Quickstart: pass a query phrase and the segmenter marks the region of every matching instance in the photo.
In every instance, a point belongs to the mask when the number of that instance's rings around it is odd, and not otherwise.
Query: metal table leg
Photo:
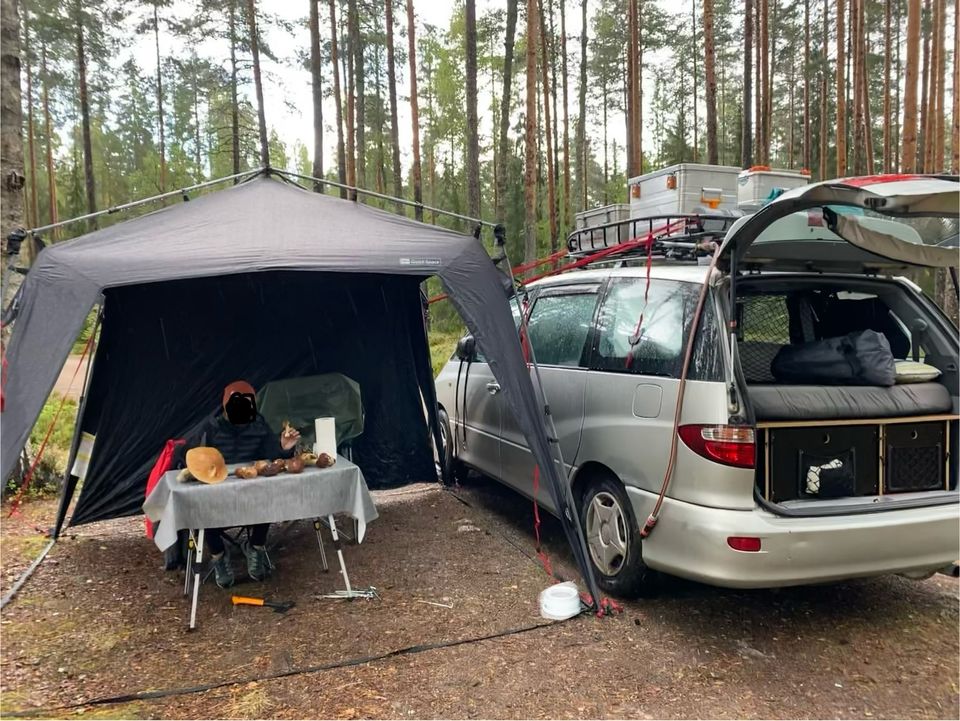
[[[321,520],[318,518],[314,520],[314,527],[320,552],[321,560],[324,572],[328,572],[329,568],[321,535]]]
[[[342,576],[346,587],[346,591],[348,596],[352,595],[352,589],[347,571],[337,528],[334,517],[331,513],[328,519],[332,537],[337,554]]]
[[[197,568],[193,580],[193,592],[190,617],[189,629],[192,630],[196,628],[196,614],[199,589],[201,582],[199,569],[203,559],[204,539],[205,529],[199,529],[196,545],[195,558]]]
[[[194,536],[192,531],[188,531],[188,549],[186,562],[184,588],[183,595],[186,596],[190,593],[191,578],[196,545]]]

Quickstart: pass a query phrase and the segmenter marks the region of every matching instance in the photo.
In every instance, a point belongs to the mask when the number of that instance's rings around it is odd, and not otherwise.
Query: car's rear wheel
[[[649,588],[653,581],[653,574],[642,561],[642,545],[632,507],[623,486],[618,479],[611,474],[604,473],[596,476],[589,482],[580,505],[581,524],[584,531],[590,559],[597,577],[598,583],[603,590],[621,597],[635,597]]]

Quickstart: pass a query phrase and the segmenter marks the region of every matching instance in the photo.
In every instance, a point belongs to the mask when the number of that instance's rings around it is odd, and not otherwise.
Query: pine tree
[[[312,172],[313,178],[323,178],[323,112],[322,67],[320,41],[318,0],[308,0],[309,6],[308,22],[311,42],[310,52],[311,85],[312,95],[314,142]],[[323,192],[323,184],[315,181],[314,186],[315,192]]]
[[[752,146],[753,134],[751,119],[752,98],[751,97],[753,69],[752,65],[753,35],[753,0],[745,0],[744,21],[744,32],[743,99],[741,109],[741,124],[742,128],[741,141],[741,167],[746,168],[752,167],[753,162]]]
[[[719,158],[717,132],[716,85],[713,0],[703,0],[703,26],[705,61],[704,65],[706,89],[705,93],[707,120],[707,164],[718,164]]]
[[[908,13],[907,24],[905,81],[902,139],[901,165],[903,173],[914,173],[917,166],[917,89],[920,47],[921,0],[907,0]]]
[[[481,205],[480,192],[480,173],[477,96],[477,43],[476,4],[475,0],[466,0],[465,26],[466,86],[466,158],[468,213],[472,218],[479,218]]]
[[[400,155],[396,72],[395,61],[393,0],[385,0],[387,56],[388,82],[390,110],[390,124],[392,163],[393,191],[394,196],[399,198],[403,195]],[[396,209],[398,213],[403,213],[403,205],[398,203]]]
[[[336,0],[329,0],[331,35],[331,62],[334,84],[334,99],[337,133],[337,156],[338,178],[340,186],[340,198],[347,199],[347,192],[343,186],[347,184],[346,163],[346,156],[344,136],[343,101],[342,97],[338,45],[338,27],[336,17]]]
[[[537,173],[537,84],[536,61],[538,29],[537,24],[538,11],[536,0],[527,0],[526,15],[526,91],[524,183],[525,193],[525,232],[524,257],[526,262],[532,261],[537,256],[537,214],[536,195]]]
[[[415,24],[413,0],[406,0],[408,24],[408,55],[410,70],[410,97],[411,111],[413,158],[412,171],[416,219],[423,221],[420,144],[419,111],[417,92],[417,81],[415,35]]]

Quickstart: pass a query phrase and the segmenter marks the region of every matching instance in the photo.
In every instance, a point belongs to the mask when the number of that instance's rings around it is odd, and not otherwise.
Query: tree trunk
[[[829,130],[828,113],[829,61],[828,57],[829,37],[829,23],[828,0],[824,0],[822,17],[823,25],[820,64],[820,117],[819,130],[820,134],[819,143],[819,172],[818,176],[821,181],[828,179],[828,161],[827,146]]]
[[[707,121],[707,163],[714,165],[719,164],[719,157],[717,141],[716,77],[715,66],[715,47],[713,27],[714,17],[713,0],[703,0],[703,26],[705,57],[705,76],[706,90],[705,94]]]
[[[240,172],[239,108],[238,91],[238,72],[236,51],[238,40],[236,24],[236,0],[230,0],[228,25],[230,38],[230,55],[231,77],[230,87],[231,91],[231,147],[234,176]],[[235,184],[239,181],[234,179]]]
[[[161,59],[159,39],[159,26],[158,7],[156,2],[153,7],[153,23],[155,39],[156,67],[156,85],[158,116],[158,127],[160,166],[160,185],[159,189],[161,193],[165,192],[167,169],[165,155],[165,130],[163,104],[163,92],[161,66]]]
[[[776,52],[777,7],[776,0],[773,0],[772,22],[774,30],[771,34],[771,13],[768,5],[766,9],[764,21],[764,51],[766,59],[766,82],[764,92],[765,99],[763,120],[764,126],[763,134],[764,138],[764,164],[771,165],[771,147],[773,104],[774,69]]]
[[[924,171],[929,172],[935,172],[936,131],[938,110],[937,106],[939,77],[937,72],[939,61],[939,4],[938,0],[932,0],[928,17],[930,52],[926,59],[925,71],[928,78],[928,91],[924,129]]]
[[[846,17],[845,0],[837,0],[836,17],[836,36],[837,40],[836,63],[836,155],[836,177],[845,177],[847,173],[846,154],[846,121],[847,117],[846,100],[845,59],[845,23]]]
[[[247,7],[254,80],[257,105],[261,166],[270,168],[270,162],[267,129],[265,118],[264,104],[260,63],[258,31],[257,30],[255,0],[247,0]]]
[[[802,168],[809,172],[812,167],[812,134],[810,113],[811,91],[811,82],[810,77],[811,73],[810,58],[811,37],[810,22],[810,0],[804,0],[804,50],[802,67],[804,79],[803,95],[802,164]]]
[[[873,175],[875,171],[875,162],[873,138],[873,126],[870,106],[869,85],[867,67],[867,60],[869,56],[869,47],[867,29],[867,6],[865,0],[860,0],[860,28],[861,48],[860,52],[861,66],[860,80],[861,84],[861,98],[863,106],[864,152],[866,160],[865,168],[867,175]],[[890,91],[886,88],[884,94]]]
[[[399,138],[397,91],[395,59],[394,32],[393,0],[385,0],[386,28],[387,58],[388,84],[390,108],[393,191],[394,197],[401,198],[403,194]],[[404,205],[397,202],[396,209],[397,213],[404,214]]]
[[[357,196],[355,191],[356,185],[355,106],[354,62],[355,58],[354,52],[352,47],[353,39],[349,31],[352,24],[349,19],[352,13],[348,4],[348,21],[341,37],[343,44],[342,61],[346,64],[343,70],[346,80],[346,112],[345,121],[346,143],[346,169],[347,185],[351,187],[348,191],[348,199],[355,201]]]
[[[751,94],[752,86],[752,56],[753,34],[753,0],[745,0],[744,21],[744,32],[743,99],[741,113],[741,166],[745,169],[750,167],[753,163],[752,145],[753,133],[751,120],[752,102]]]
[[[49,105],[49,96],[48,92],[49,78],[47,67],[47,55],[45,42],[41,42],[42,105],[43,107],[46,144],[46,162],[49,205],[50,211],[48,220],[50,224],[56,224],[58,220],[58,206],[56,184],[56,177],[53,156],[53,135],[52,122]],[[54,228],[53,233],[54,240],[59,239],[59,228]]]
[[[626,168],[628,180],[637,175],[635,164],[635,150],[634,121],[636,110],[636,53],[638,29],[637,25],[636,0],[627,0],[627,24],[628,30],[625,48],[626,62],[626,88],[625,97],[626,143],[627,159]]]
[[[323,123],[322,100],[322,76],[318,0],[309,0],[309,27],[311,42],[311,81],[313,112],[314,145],[313,154],[312,175],[316,178],[323,178]],[[323,192],[323,184],[315,181],[313,186],[315,192]]]
[[[936,73],[937,77],[937,107],[935,117],[934,163],[932,171],[941,172],[946,169],[944,156],[946,131],[945,118],[946,109],[945,105],[946,57],[945,35],[946,21],[946,5],[945,0],[935,0],[938,9],[937,16],[938,20],[936,28],[938,49]],[[957,93],[960,89],[954,84],[953,95]]]
[[[352,93],[354,113],[353,122],[355,137],[354,151],[355,175],[353,185],[359,188],[366,188],[365,98],[365,66],[363,38],[360,29],[359,12],[357,6],[357,0],[348,0],[348,20],[350,39],[350,45],[353,74]]]
[[[931,18],[931,0],[925,0],[921,15],[920,31],[922,36],[922,44],[923,52],[921,66],[921,96],[919,113],[920,115],[918,133],[918,153],[917,164],[919,172],[927,172],[927,148],[929,136],[928,122],[930,115],[929,111],[930,59],[930,39],[929,26]]]
[[[481,213],[478,123],[477,92],[477,45],[476,0],[466,0],[465,9],[466,84],[466,163],[468,214],[474,218],[479,218]]]
[[[895,94],[892,113],[892,152],[893,172],[900,172],[901,152],[901,135],[902,125],[901,120],[902,96],[901,89],[903,85],[903,65],[901,55],[903,26],[902,19],[902,3],[897,0],[895,7],[894,25],[896,29],[895,50],[895,64],[896,68],[894,90]]]
[[[954,7],[954,41],[953,64],[953,110],[952,115],[953,121],[951,149],[952,153],[951,173],[956,174],[960,173],[960,0],[956,0]]]
[[[572,226],[571,201],[571,180],[569,129],[567,40],[565,20],[565,2],[561,0],[559,4],[560,12],[560,37],[561,59],[562,91],[563,121],[563,155],[564,159],[562,192],[563,204],[562,226],[564,233],[569,233]]]
[[[0,257],[3,263],[7,262],[7,238],[11,232],[23,226],[23,193],[24,167],[22,133],[20,38],[19,34],[20,20],[17,0],[1,0],[0,5]],[[17,275],[6,280],[1,289],[0,305],[5,308],[21,283],[22,277]],[[10,326],[6,324],[0,332],[4,347],[9,338]]]
[[[537,23],[538,12],[536,0],[527,0],[526,17],[526,93],[525,116],[525,171],[524,182],[525,214],[524,255],[526,263],[535,259],[537,252],[537,201],[536,195],[537,185],[537,84],[536,61],[538,28]]]
[[[81,5],[77,1],[76,8],[76,40],[79,98],[81,113],[84,173],[85,177],[87,208],[87,213],[96,213],[97,207],[92,148],[89,101],[87,84],[86,51]],[[91,231],[99,226],[95,218],[88,221],[88,227]]]
[[[852,81],[853,89],[853,103],[854,121],[852,151],[852,165],[854,175],[864,175],[864,159],[863,150],[865,146],[864,137],[864,119],[861,92],[861,62],[862,44],[860,36],[860,26],[861,0],[850,0],[851,44]]]
[[[762,136],[763,124],[762,120],[764,107],[763,95],[764,87],[762,80],[764,74],[762,70],[763,58],[761,40],[761,12],[762,0],[754,0],[755,9],[754,30],[754,45],[756,52],[754,74],[754,106],[755,110],[754,117],[754,147],[757,164],[763,164],[763,141]]]
[[[408,55],[410,70],[410,95],[411,111],[413,158],[412,174],[413,178],[415,209],[416,220],[423,220],[422,201],[422,192],[419,125],[419,111],[417,93],[417,82],[415,40],[415,22],[413,0],[407,0],[406,4],[408,23]]]
[[[26,68],[26,78],[27,96],[26,100],[27,114],[27,137],[29,168],[29,188],[30,202],[27,209],[27,222],[30,228],[35,228],[39,226],[39,214],[37,184],[37,168],[35,146],[35,137],[33,113],[33,96],[32,65],[30,61],[31,43],[29,33],[29,9],[24,7],[24,17],[23,21],[24,35],[23,47],[25,51],[20,63]]]
[[[883,143],[882,172],[887,173],[892,172],[892,127],[891,116],[892,108],[891,95],[893,91],[892,82],[892,69],[893,51],[891,35],[892,11],[892,0],[885,0],[884,8],[884,76],[883,115]]]
[[[696,4],[696,0],[691,0],[692,32],[692,80],[691,84],[693,111],[693,152],[692,156],[693,162],[697,162],[699,155],[699,143],[698,100],[697,96],[698,82],[697,49]]]
[[[338,47],[338,27],[336,19],[336,0],[329,0],[331,31],[331,63],[333,75],[335,114],[337,134],[337,161],[338,181],[341,186],[346,185],[347,179],[343,124],[343,103],[341,87]],[[340,187],[340,196],[343,200],[347,198],[346,188]]]
[[[556,200],[554,167],[553,160],[553,147],[551,117],[550,88],[550,81],[548,61],[548,41],[546,21],[542,2],[537,2],[540,27],[540,49],[543,97],[544,134],[546,141],[547,189],[547,211],[550,236],[549,240],[551,253],[556,252],[557,248],[557,219],[555,209]]]
[[[901,164],[903,173],[912,173],[916,171],[917,163],[917,88],[919,64],[921,0],[907,0],[908,6],[905,79]]]
[[[502,91],[499,123],[497,182],[497,198],[496,217],[502,224],[505,220],[505,209],[508,183],[507,178],[509,159],[512,154],[508,152],[508,135],[510,123],[510,114],[515,36],[518,12],[518,0],[507,0],[506,34],[504,50],[504,57]]]
[[[587,0],[581,0],[581,6],[582,16],[581,20],[580,57],[580,67],[578,109],[578,118],[576,132],[577,137],[578,171],[579,192],[582,210],[586,210],[588,201],[588,153],[585,129],[587,78]]]
[[[550,79],[551,87],[550,91],[552,130],[552,159],[555,195],[555,202],[551,212],[555,217],[555,221],[559,229],[560,222],[559,193],[557,189],[560,175],[559,152],[560,145],[557,76],[556,37],[555,14],[552,0],[546,0],[549,13],[549,49],[548,64],[550,71]]]

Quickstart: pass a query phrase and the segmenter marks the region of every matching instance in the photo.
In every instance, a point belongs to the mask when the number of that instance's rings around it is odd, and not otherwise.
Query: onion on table
[[[333,466],[337,460],[334,457],[327,453],[321,453],[317,458],[316,465],[320,468],[325,468]]]
[[[238,477],[243,479],[256,478],[259,474],[255,466],[242,466],[235,469],[234,474]]]
[[[297,456],[292,456],[294,457],[285,460],[285,470],[289,473],[301,473],[305,464],[301,457]]]
[[[283,471],[283,465],[276,462],[268,463],[261,471],[260,469],[259,475],[267,477],[275,476]]]
[[[262,473],[265,468],[271,463],[266,460],[259,460],[255,462],[254,466],[258,474]]]

